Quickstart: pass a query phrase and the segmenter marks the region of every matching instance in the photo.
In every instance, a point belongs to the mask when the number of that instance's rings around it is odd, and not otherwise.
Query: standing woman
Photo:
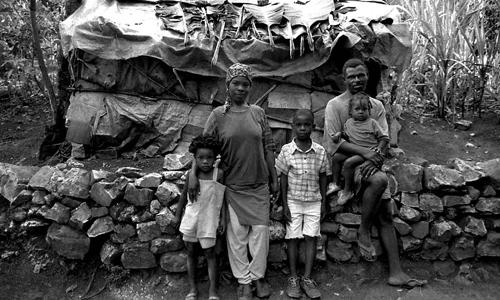
[[[252,283],[255,287],[257,297],[267,297],[270,293],[269,286],[264,279],[266,269],[269,246],[269,218],[270,192],[274,194],[278,191],[277,177],[274,165],[274,156],[275,146],[264,110],[257,105],[249,105],[246,101],[252,86],[251,67],[237,63],[229,67],[226,78],[227,95],[225,105],[214,109],[208,119],[203,133],[215,135],[222,144],[221,161],[219,167],[224,170],[224,183],[226,187],[225,198],[228,205],[229,222],[227,226],[227,243],[229,260],[233,275],[237,278],[239,284],[238,291],[238,300],[252,299]],[[197,180],[195,173],[191,172],[189,191],[194,197],[197,190]],[[252,258],[249,262],[249,253]]]

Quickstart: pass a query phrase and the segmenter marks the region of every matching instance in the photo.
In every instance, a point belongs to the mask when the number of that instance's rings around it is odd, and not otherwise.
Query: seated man
[[[342,139],[333,141],[336,134],[342,131],[345,123],[349,118],[349,103],[352,95],[365,90],[368,79],[368,70],[365,64],[359,59],[350,59],[344,64],[343,73],[347,88],[345,92],[329,101],[325,109],[325,120],[324,145],[330,157],[338,151],[352,155],[358,155],[364,158],[364,162],[356,168],[355,176],[357,185],[356,190],[361,201],[361,223],[358,233],[358,243],[360,252],[364,259],[372,262],[375,258],[375,249],[371,243],[370,230],[372,225],[377,225],[382,243],[387,253],[389,264],[389,278],[387,282],[390,285],[412,287],[423,285],[427,282],[410,278],[402,269],[400,264],[397,240],[393,225],[390,204],[390,194],[386,190],[388,183],[387,175],[380,170],[384,160],[384,156],[377,152],[348,142]],[[384,133],[388,135],[388,129],[384,105],[379,101],[370,97],[371,107],[370,117],[377,121]]]

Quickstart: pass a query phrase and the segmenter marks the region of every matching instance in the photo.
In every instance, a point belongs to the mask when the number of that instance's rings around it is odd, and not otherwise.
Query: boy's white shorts
[[[285,239],[295,239],[304,238],[304,235],[312,237],[320,236],[320,228],[321,206],[321,201],[314,201],[310,202],[289,200],[288,205],[291,216],[291,222],[286,224],[286,232]]]

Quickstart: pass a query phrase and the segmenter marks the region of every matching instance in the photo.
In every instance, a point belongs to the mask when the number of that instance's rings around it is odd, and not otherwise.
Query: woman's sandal
[[[428,283],[427,280],[421,280],[413,278],[411,278],[407,280],[407,281],[399,283],[395,283],[387,282],[390,286],[406,288],[407,289],[411,289],[417,287],[421,287],[427,284]]]
[[[191,292],[189,293],[185,296],[185,300],[196,300],[198,296],[199,295],[195,292]]]
[[[358,247],[360,251],[360,253],[364,260],[368,261],[369,262],[374,262],[376,259],[376,251],[375,247],[371,244],[368,246],[365,245],[360,242],[359,243],[359,238],[358,241]]]

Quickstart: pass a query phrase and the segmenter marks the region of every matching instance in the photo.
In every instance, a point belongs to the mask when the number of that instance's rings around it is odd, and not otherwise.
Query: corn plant
[[[498,26],[490,26],[493,22],[486,24],[485,20],[489,20],[488,16],[498,14],[500,7],[500,0],[481,1],[467,0],[456,1],[452,0],[424,0],[414,1],[392,0],[390,4],[400,4],[408,14],[413,36],[413,55],[410,67],[403,73],[402,80],[409,84],[402,85],[406,88],[401,94],[407,96],[412,95],[429,100],[431,104],[437,108],[437,115],[444,118],[449,112],[455,118],[455,109],[460,105],[463,115],[468,103],[467,99],[472,98],[472,111],[480,114],[480,108],[484,94],[492,72],[499,75],[497,55],[500,49],[500,43]]]

